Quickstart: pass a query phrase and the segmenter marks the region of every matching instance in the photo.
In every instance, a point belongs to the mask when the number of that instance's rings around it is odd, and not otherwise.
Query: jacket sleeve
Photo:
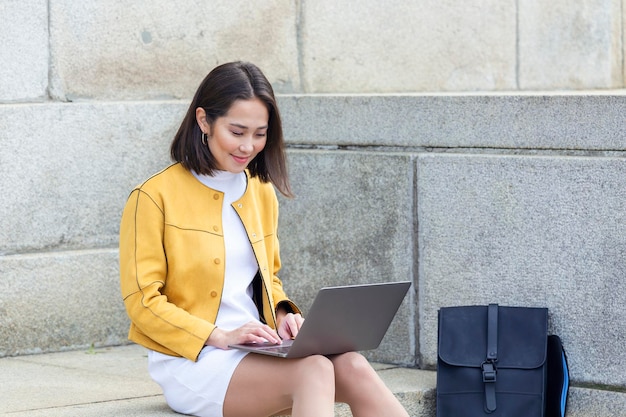
[[[127,312],[131,321],[131,336],[134,331],[139,333],[138,339],[149,339],[179,355],[195,361],[205,342],[215,328],[215,325],[192,315],[168,301],[162,290],[166,283],[168,265],[163,245],[164,225],[164,211],[157,201],[140,189],[136,189],[131,194],[126,204],[122,217],[120,228],[120,282],[122,295]]]

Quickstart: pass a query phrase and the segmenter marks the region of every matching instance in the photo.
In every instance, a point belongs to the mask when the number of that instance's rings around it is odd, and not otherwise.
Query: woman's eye
[[[256,136],[260,138],[266,137],[266,132],[262,132],[264,133],[257,133]]]
[[[236,136],[242,136],[243,134],[242,132],[232,131],[231,132],[232,134]]]

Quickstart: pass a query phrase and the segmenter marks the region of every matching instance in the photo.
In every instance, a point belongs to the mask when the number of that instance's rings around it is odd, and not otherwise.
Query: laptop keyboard
[[[280,353],[286,353],[289,351],[290,347],[291,346],[274,346],[270,347],[262,348],[263,351],[273,352]]]

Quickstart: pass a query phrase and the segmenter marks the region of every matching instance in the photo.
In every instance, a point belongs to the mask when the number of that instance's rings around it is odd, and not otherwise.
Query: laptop
[[[351,351],[362,351],[375,349],[379,346],[402,302],[411,284],[410,280],[397,282],[325,287],[319,291],[295,340],[285,340],[279,345],[268,343],[234,344],[229,347],[256,353],[286,358],[298,358],[316,354],[326,355],[339,354]]]

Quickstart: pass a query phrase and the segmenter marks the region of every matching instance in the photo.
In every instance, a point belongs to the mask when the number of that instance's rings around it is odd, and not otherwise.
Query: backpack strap
[[[481,366],[482,370],[483,383],[485,384],[485,411],[490,414],[496,410],[496,383],[497,367],[496,367],[498,352],[497,348],[498,334],[498,304],[489,304],[488,308],[487,327],[487,348],[486,359]]]

